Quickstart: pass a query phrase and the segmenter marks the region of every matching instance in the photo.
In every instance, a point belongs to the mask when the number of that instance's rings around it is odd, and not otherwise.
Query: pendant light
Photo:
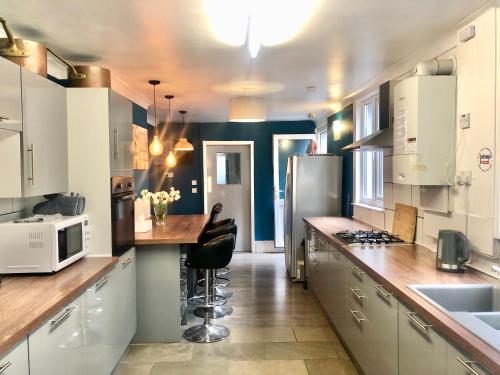
[[[154,100],[154,136],[149,148],[150,153],[154,156],[158,156],[162,154],[163,152],[163,146],[160,141],[159,139],[158,132],[157,115],[156,106],[156,86],[161,83],[160,82],[159,80],[150,80],[149,82],[152,86],[153,84]]]
[[[172,150],[170,150],[165,160],[166,165],[168,168],[172,168],[176,166],[177,161],[175,156]],[[170,122],[171,110],[171,101],[174,97],[174,95],[165,95],[165,97],[168,101],[168,111],[167,126]]]
[[[194,149],[193,145],[185,138],[180,138],[177,142],[174,147],[174,151],[193,151]],[[187,112],[184,110],[180,110],[179,113],[181,114],[182,118],[183,127],[185,130],[185,121],[184,116]]]

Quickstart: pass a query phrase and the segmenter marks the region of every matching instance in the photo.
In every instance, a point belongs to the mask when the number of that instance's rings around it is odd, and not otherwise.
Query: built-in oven
[[[112,252],[113,256],[120,256],[126,252],[135,245],[135,232],[134,209],[134,201],[135,195],[133,177],[125,176],[116,176],[111,178],[112,228]]]

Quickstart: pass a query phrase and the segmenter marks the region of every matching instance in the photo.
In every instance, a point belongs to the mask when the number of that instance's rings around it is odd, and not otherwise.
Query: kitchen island
[[[309,260],[309,285],[325,311],[327,317],[361,368],[374,368],[385,374],[398,373],[398,346],[399,350],[399,374],[425,373],[424,367],[429,365],[436,374],[444,373],[443,368],[463,367],[463,362],[474,367],[478,374],[500,374],[500,352],[460,324],[443,311],[415,292],[409,285],[418,284],[491,284],[499,288],[499,280],[470,268],[464,273],[448,273],[435,270],[435,253],[417,244],[369,245],[347,245],[333,234],[342,231],[370,230],[375,228],[356,220],[336,217],[304,218],[308,233]],[[370,347],[363,347],[361,343],[372,341]],[[482,372],[480,363],[490,370]],[[407,367],[414,363],[414,372]],[[449,374],[457,373],[450,369]]]
[[[152,230],[142,233],[135,233],[137,268],[137,306],[138,320],[137,333],[133,340],[135,343],[168,342],[179,342],[181,337],[180,296],[180,268],[181,254],[186,252],[190,244],[197,243],[209,220],[209,215],[168,215],[164,225],[153,225]]]

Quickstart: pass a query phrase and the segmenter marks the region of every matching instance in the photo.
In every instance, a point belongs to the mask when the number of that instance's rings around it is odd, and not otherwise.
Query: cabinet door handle
[[[0,122],[7,121],[10,119],[10,118],[6,116],[1,116],[0,114]]]
[[[351,266],[351,269],[354,275],[361,281],[363,280],[363,273],[365,272],[360,271],[357,267],[353,266]]]
[[[6,369],[12,365],[12,362],[9,361],[3,365],[1,365],[0,370],[0,374],[4,372]]]
[[[387,292],[382,286],[378,284],[372,283],[372,285],[378,292],[380,294],[384,297],[388,299],[392,296],[392,293]]]
[[[119,159],[120,155],[119,154],[119,129],[118,125],[119,124],[115,125],[115,155],[116,159]]]
[[[72,311],[76,309],[76,306],[72,306],[70,307],[65,309],[64,313],[63,313],[56,319],[51,321],[51,325],[54,327],[58,326],[64,319],[70,315]]]
[[[432,325],[426,324],[424,324],[417,320],[415,317],[417,314],[415,312],[411,312],[403,308],[403,313],[409,318],[411,323],[412,323],[422,331],[427,334],[428,333],[428,329],[432,327]]]
[[[31,144],[29,148],[27,150],[30,154],[31,173],[30,177],[28,177],[28,180],[32,182],[30,183],[33,185],[35,185],[35,181],[34,176],[35,172],[34,171],[35,167],[34,165],[35,157],[34,144]]]
[[[351,291],[357,299],[361,301],[362,299],[366,298],[366,296],[362,294],[359,294],[359,289],[355,288],[350,288]]]
[[[355,319],[358,323],[358,324],[362,324],[363,321],[366,321],[366,318],[362,317],[363,318],[358,317],[358,315],[356,315],[360,312],[356,310],[353,310],[349,309],[351,313]]]
[[[480,373],[473,369],[472,366],[472,365],[476,363],[475,361],[471,361],[465,360],[458,356],[457,357],[457,361],[463,365],[471,374],[476,375],[480,375]]]
[[[125,260],[122,264],[123,268],[127,267],[132,261],[133,260],[135,259],[135,256],[131,257],[130,257]]]
[[[333,253],[334,256],[338,259],[340,256],[341,255],[340,252],[337,251],[332,248],[329,248],[330,252]]]
[[[95,286],[97,291],[99,289],[111,278],[111,275],[109,274],[103,278],[97,283],[96,284]]]

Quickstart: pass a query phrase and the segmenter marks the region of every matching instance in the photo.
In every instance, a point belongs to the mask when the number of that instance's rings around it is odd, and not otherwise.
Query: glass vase
[[[153,206],[156,219],[156,225],[164,225],[166,221],[167,213],[167,205],[165,204],[159,204]]]

